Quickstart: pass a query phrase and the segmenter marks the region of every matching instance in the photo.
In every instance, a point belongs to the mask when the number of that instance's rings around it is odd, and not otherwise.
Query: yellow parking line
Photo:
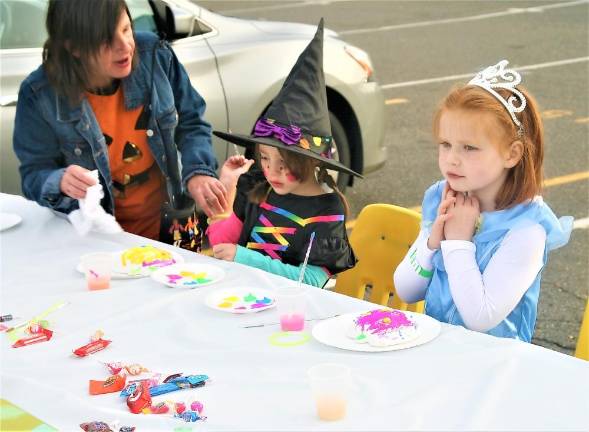
[[[589,117],[583,117],[585,118],[581,118],[575,119],[575,123],[589,123]]]
[[[404,98],[392,98],[394,99],[389,99],[385,100],[385,105],[403,104],[409,102],[409,100]]]
[[[567,175],[556,177],[549,179],[544,180],[544,187],[549,187],[563,184],[570,183],[582,180],[589,179],[589,171],[585,171],[583,172],[579,172]]]
[[[565,184],[583,180],[589,179],[589,171],[585,171],[583,172],[579,172],[553,178],[544,180],[544,187],[548,188],[549,187]],[[346,226],[347,229],[350,230],[355,226],[356,219],[347,221]],[[414,207],[410,207],[410,210],[421,212],[421,206],[416,206]]]

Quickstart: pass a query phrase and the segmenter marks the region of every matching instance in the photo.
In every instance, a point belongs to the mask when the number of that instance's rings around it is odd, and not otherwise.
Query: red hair
[[[434,136],[438,138],[439,128],[439,123],[442,113],[447,110],[462,110],[473,112],[489,113],[494,117],[498,125],[502,128],[505,138],[504,142],[510,145],[515,141],[520,141],[523,145],[522,157],[514,167],[510,168],[504,183],[498,193],[495,204],[498,210],[507,208],[533,198],[541,193],[543,178],[544,136],[543,125],[536,101],[523,87],[517,88],[525,96],[527,103],[525,109],[516,115],[523,128],[523,136],[518,136],[518,128],[514,123],[507,109],[490,93],[481,87],[470,85],[454,88],[441,102],[434,116],[433,125]],[[503,89],[494,89],[507,100],[511,93]]]

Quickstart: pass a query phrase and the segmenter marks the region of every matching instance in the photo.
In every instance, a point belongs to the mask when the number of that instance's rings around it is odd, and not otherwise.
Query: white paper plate
[[[0,231],[3,231],[8,229],[18,224],[22,221],[22,217],[17,214],[0,212]]]
[[[141,278],[145,277],[145,276],[141,274],[137,275],[132,275],[121,273],[112,272],[111,279],[134,279]],[[76,266],[76,270],[84,275],[85,271],[84,270],[81,262],[79,262]]]
[[[439,335],[441,328],[441,324],[436,320],[426,315],[412,312],[404,312],[410,320],[416,323],[420,335],[414,339],[394,345],[382,347],[378,347],[372,346],[367,343],[359,343],[347,336],[348,331],[353,322],[362,312],[357,312],[346,314],[323,321],[315,325],[312,331],[312,336],[318,341],[324,344],[338,348],[347,350],[367,352],[379,352],[406,349],[424,344],[432,340]]]
[[[151,277],[156,281],[171,287],[176,287],[197,288],[215,283],[224,278],[225,272],[223,269],[214,265],[193,263],[184,263],[182,264],[176,264],[161,268],[151,274]]]
[[[147,277],[160,268],[184,262],[184,258],[177,253],[171,250],[160,248],[157,249],[164,250],[171,254],[173,262],[168,263],[164,262],[155,263],[150,266],[133,267],[129,265],[123,266],[122,256],[128,249],[116,252],[113,253],[114,259],[114,264],[112,276],[113,279],[129,279]],[[85,273],[80,261],[76,266],[76,270],[82,273]]]
[[[275,295],[271,292],[262,289],[249,287],[238,287],[218,290],[213,291],[205,300],[205,304],[213,309],[225,312],[242,314],[247,313],[254,313],[274,307],[276,303]]]

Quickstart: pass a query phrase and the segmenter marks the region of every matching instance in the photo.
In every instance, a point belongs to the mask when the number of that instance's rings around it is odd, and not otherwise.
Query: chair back
[[[421,217],[419,213],[402,207],[388,204],[372,204],[364,207],[357,219],[354,227],[350,236],[350,243],[359,261],[355,267],[339,274],[336,279],[335,291],[344,294],[364,300],[367,286],[372,286],[368,301],[401,310],[423,312],[424,302],[408,304],[399,299],[396,293],[393,280],[393,274],[396,268],[403,259],[419,233]]]
[[[575,356],[582,359],[589,361],[589,299],[588,299],[584,314],[582,321],[575,352]]]

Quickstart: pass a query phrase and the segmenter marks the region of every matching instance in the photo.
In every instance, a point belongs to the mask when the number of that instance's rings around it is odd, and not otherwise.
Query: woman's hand
[[[216,214],[225,212],[228,205],[227,200],[227,190],[223,183],[214,177],[203,175],[195,175],[188,180],[187,187],[190,194],[199,206],[205,213],[209,217]]]
[[[228,190],[233,187],[235,187],[240,176],[248,171],[254,162],[254,159],[247,159],[242,155],[237,155],[229,157],[222,167],[220,175],[220,180],[225,186]]]
[[[440,248],[441,241],[444,240],[444,228],[446,221],[452,216],[448,213],[448,209],[453,206],[456,200],[456,192],[450,188],[448,183],[446,183],[443,194],[443,198],[438,208],[437,216],[433,224],[431,232],[428,240],[427,245],[430,250],[435,250]]]
[[[237,245],[228,243],[218,244],[213,246],[213,254],[215,258],[228,261],[234,261],[235,255],[236,255]]]
[[[90,175],[90,171],[78,165],[69,165],[65,170],[64,174],[60,182],[60,189],[63,194],[75,199],[81,199],[85,198],[87,189],[96,184],[96,180]]]
[[[444,225],[444,235],[447,240],[463,240],[470,241],[473,237],[478,219],[480,215],[480,210],[478,198],[466,196],[462,193],[458,193],[456,197],[455,205],[449,209],[448,214],[451,216]]]

